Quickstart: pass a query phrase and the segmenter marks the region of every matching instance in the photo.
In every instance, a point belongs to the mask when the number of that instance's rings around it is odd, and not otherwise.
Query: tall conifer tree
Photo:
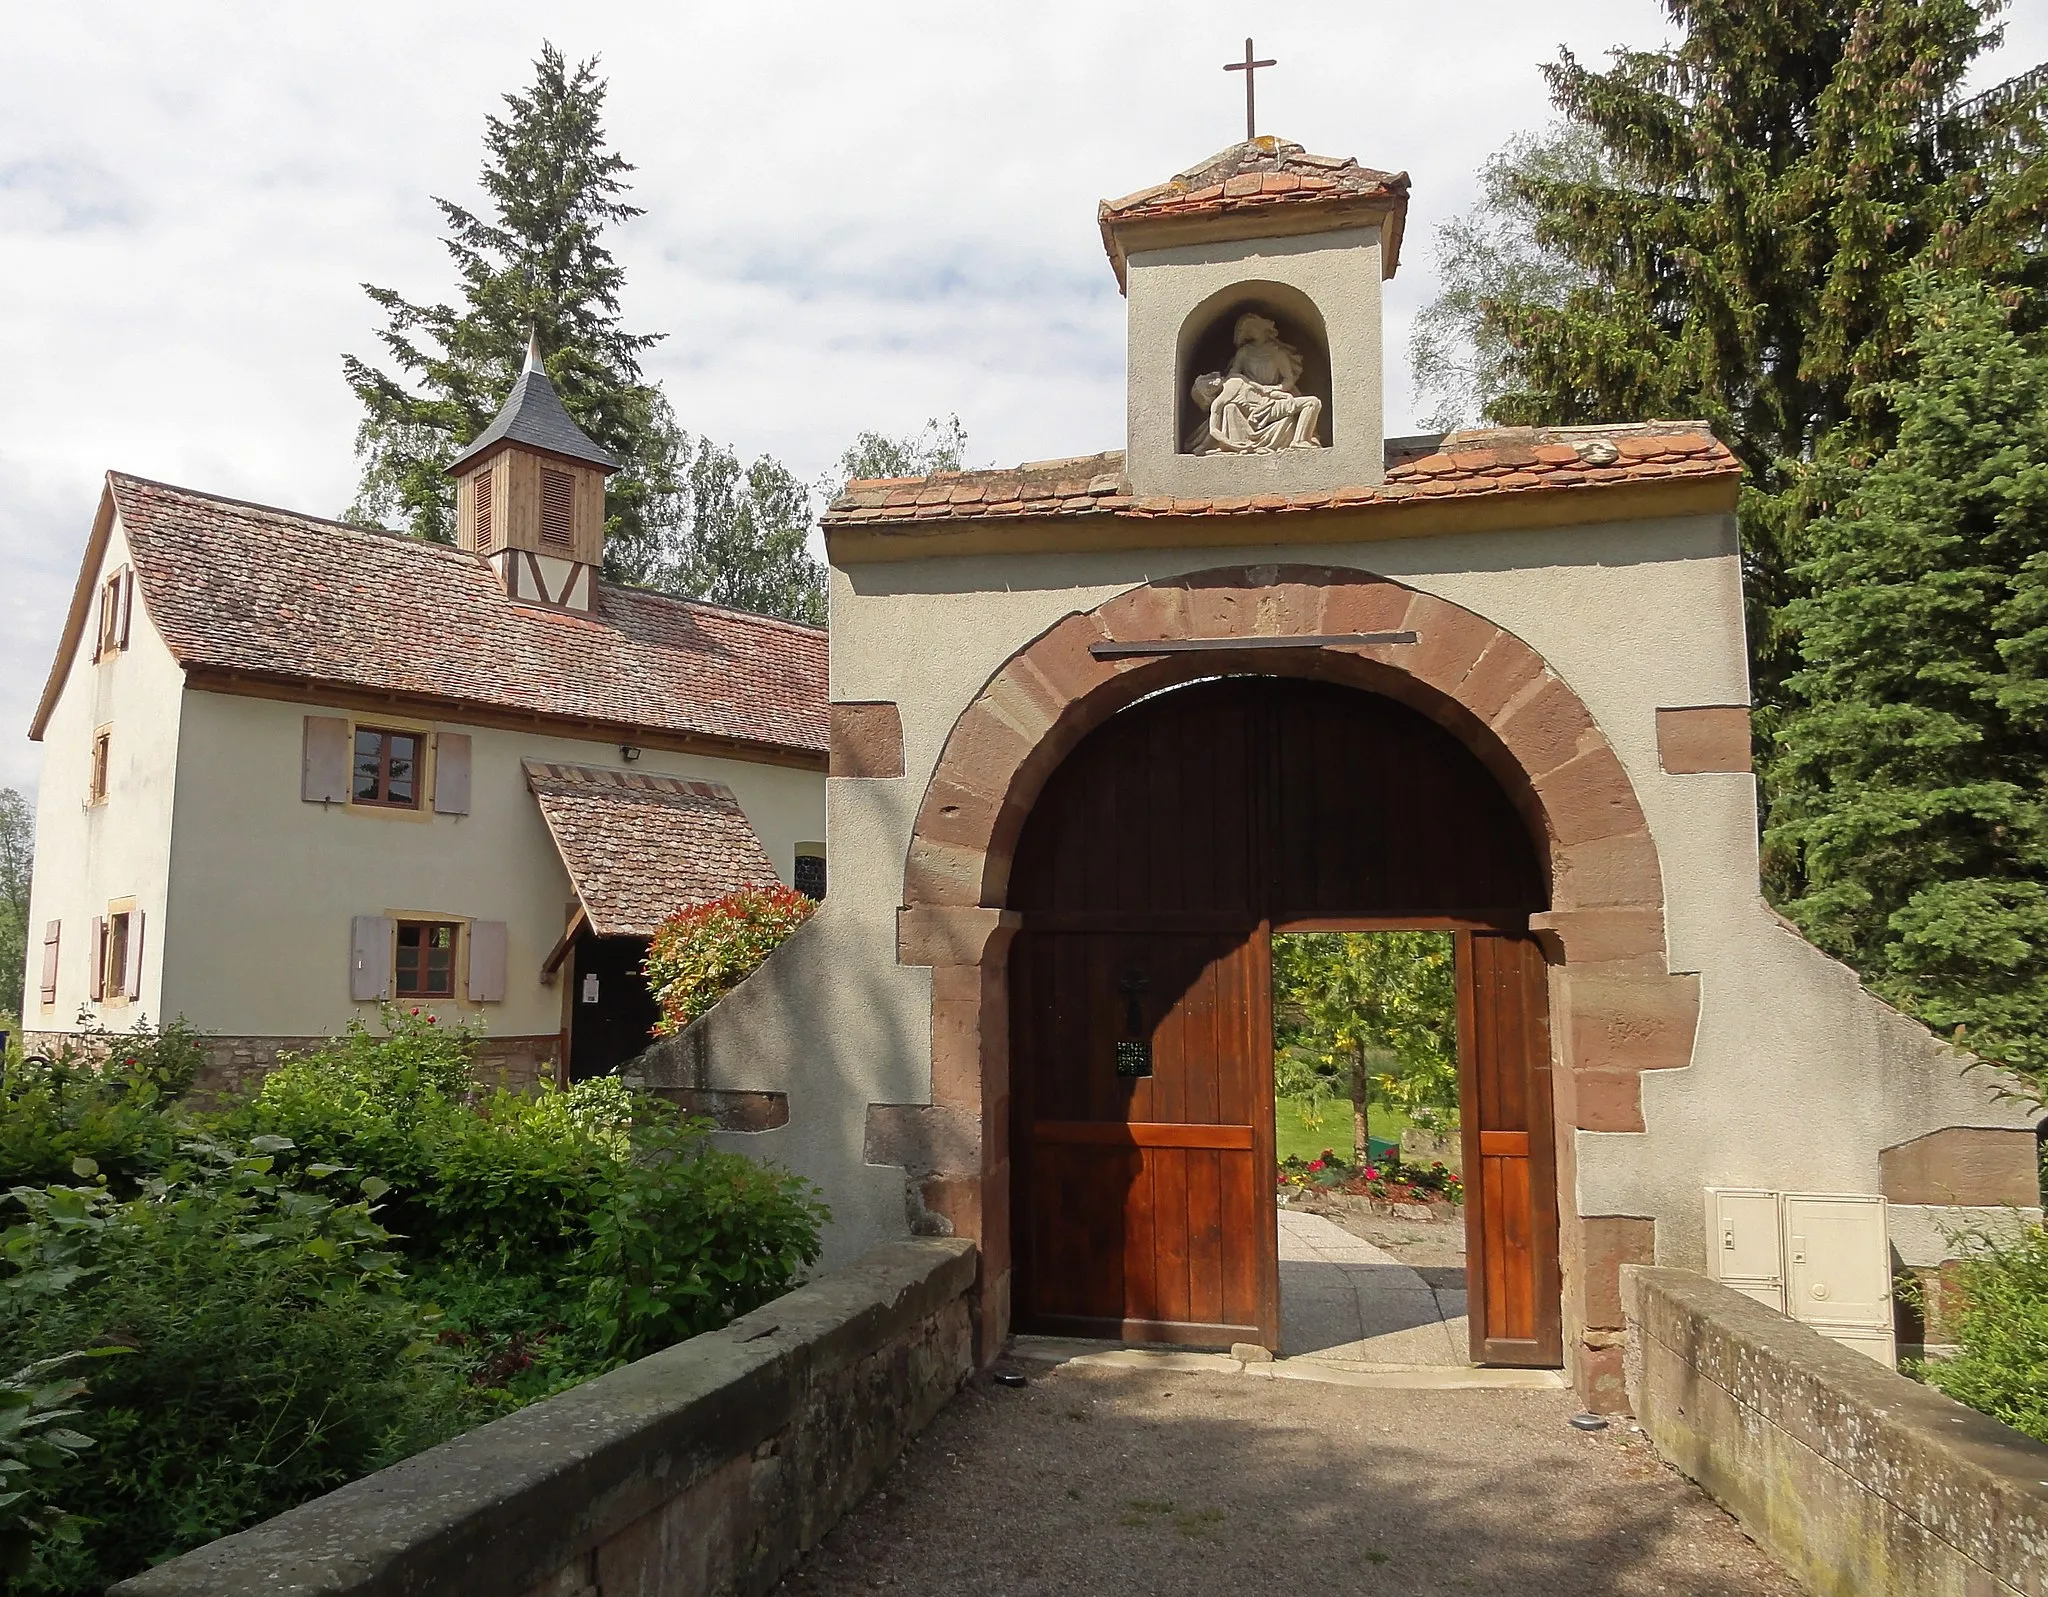
[[[1564,138],[1515,151],[1489,171],[1491,215],[1514,235],[1505,256],[1477,229],[1481,252],[1451,266],[1452,301],[1438,319],[1462,323],[1480,349],[1486,413],[1501,423],[1573,423],[1698,415],[1713,422],[1750,474],[1742,518],[1759,691],[1768,702],[1792,661],[1781,610],[1797,591],[1801,469],[1829,429],[1851,422],[1880,443],[1890,425],[1880,395],[1912,333],[1902,285],[1911,266],[1952,263],[2017,283],[2042,274],[2038,243],[2048,206],[2037,95],[1957,114],[1955,92],[1970,64],[1996,41],[2001,0],[1665,0],[1682,37],[1668,49],[1615,51],[1607,71],[1590,70],[1567,52],[1544,70],[1566,125]]]
[[[1781,879],[1794,885],[1783,907],[1817,944],[1856,965],[1873,988],[1986,1057],[2008,1062],[2048,1084],[2048,348],[2013,331],[2009,312],[1980,282],[1952,273],[1916,282],[1901,303],[1914,329],[1911,378],[1856,394],[1896,414],[1897,440],[1874,460],[1843,450],[1814,471],[1810,555],[1793,573],[1812,595],[1789,606],[1801,652],[1769,781],[1771,823],[1765,838]]]
[[[603,240],[607,229],[642,213],[623,199],[631,166],[606,144],[601,117],[606,88],[593,58],[570,68],[553,45],[544,45],[530,90],[504,96],[509,115],[487,117],[482,185],[495,213],[488,219],[445,199],[435,199],[450,231],[444,241],[460,278],[461,304],[416,304],[392,289],[363,285],[389,321],[380,338],[399,373],[395,376],[345,355],[345,376],[366,409],[356,445],[364,467],[351,518],[373,523],[395,520],[422,538],[449,542],[453,531],[453,492],[442,468],[492,420],[516,377],[532,331],[537,331],[550,376],[576,423],[624,462],[607,491],[607,574],[619,579],[644,580],[658,571],[663,518],[674,493],[682,440],[661,391],[643,379],[639,359],[661,336],[625,331],[618,301],[625,275]]]

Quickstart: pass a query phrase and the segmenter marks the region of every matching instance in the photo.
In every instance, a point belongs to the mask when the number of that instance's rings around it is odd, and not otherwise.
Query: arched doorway
[[[1024,823],[1009,880],[1009,907],[1022,917],[1009,957],[1011,1130],[1016,1323],[1023,1330],[1211,1345],[1252,1340],[1276,1347],[1279,1315],[1274,1211],[1270,948],[1275,929],[1435,929],[1457,933],[1474,1360],[1553,1366],[1562,1361],[1546,975],[1527,917],[1548,908],[1545,872],[1522,819],[1476,756],[1436,723],[1391,698],[1300,678],[1228,677],[1190,684],[1140,701],[1095,728],[1052,773]]]

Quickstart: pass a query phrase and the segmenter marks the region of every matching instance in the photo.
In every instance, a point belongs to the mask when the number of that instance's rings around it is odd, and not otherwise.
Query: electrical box
[[[1846,1194],[1785,1194],[1757,1189],[1709,1189],[1706,1193],[1708,1273],[1730,1287],[1888,1365],[1896,1363],[1891,1264],[1885,1201],[1881,1196]]]
[[[1779,1193],[1761,1190],[1708,1188],[1707,1196],[1708,1275],[1781,1313],[1786,1311]]]

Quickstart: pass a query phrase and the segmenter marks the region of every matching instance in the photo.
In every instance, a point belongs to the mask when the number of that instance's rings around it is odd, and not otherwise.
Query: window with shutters
[[[566,550],[573,546],[574,479],[572,474],[542,467],[541,539],[543,543]]]
[[[130,939],[133,911],[120,911],[108,914],[102,939],[100,985],[104,1002],[111,1004],[124,1002],[127,995]]]
[[[350,794],[353,804],[394,809],[418,809],[421,781],[420,767],[423,739],[418,733],[357,726],[355,730]]]
[[[492,548],[493,528],[493,471],[488,467],[471,478],[474,507],[473,530],[473,546],[476,551],[487,552]]]
[[[399,921],[396,932],[395,987],[398,998],[452,998],[455,991],[455,957],[460,928],[456,923]]]
[[[97,805],[107,799],[109,780],[111,727],[102,727],[95,732],[92,745],[87,803]]]
[[[126,609],[129,602],[130,569],[124,566],[105,579],[101,586],[98,613],[98,631],[95,658],[102,658],[127,647]]]

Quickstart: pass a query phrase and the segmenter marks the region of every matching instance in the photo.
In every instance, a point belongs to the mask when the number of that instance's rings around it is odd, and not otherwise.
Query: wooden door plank
[[[1031,1126],[1031,1139],[1034,1143],[1130,1148],[1250,1151],[1253,1146],[1254,1128],[1245,1125],[1172,1122],[1079,1121],[1038,1121]]]

